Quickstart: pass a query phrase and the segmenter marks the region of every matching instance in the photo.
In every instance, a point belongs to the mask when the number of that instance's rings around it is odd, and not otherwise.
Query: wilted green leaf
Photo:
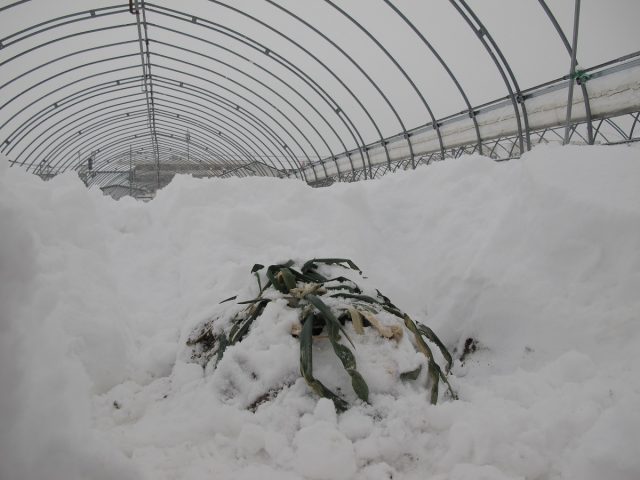
[[[228,345],[227,338],[223,332],[218,338],[218,345],[216,363],[215,365],[217,366],[223,356],[227,346]]]
[[[251,273],[255,273],[263,269],[264,267],[264,265],[258,264],[254,264],[254,265],[251,270]]]
[[[430,361],[428,365],[428,374],[429,382],[431,386],[431,390],[430,401],[433,405],[437,404],[438,395],[438,391],[439,375],[437,370],[437,366],[434,361]]]
[[[220,303],[219,301],[220,304],[228,302],[232,300],[235,300],[237,297],[237,295],[230,297],[221,301]]]
[[[287,289],[287,292],[294,288],[296,288],[296,281],[295,277],[289,268],[282,268],[280,271],[282,275],[283,281]]]
[[[419,376],[422,370],[422,365],[419,365],[416,369],[406,372],[401,373],[399,378],[403,381],[416,380]]]
[[[357,271],[362,274],[362,272],[357,265],[349,259],[339,258],[316,258],[306,262],[302,268],[302,272],[305,273],[310,270],[315,269],[318,263],[330,265],[335,264],[347,264],[349,269],[350,268]]]
[[[259,298],[255,298],[255,299],[238,302],[235,302],[239,305],[252,304],[254,304],[258,302],[266,300],[264,298],[258,297]]]
[[[324,316],[327,321],[337,326],[339,329],[345,336],[351,345],[355,347],[355,346],[337,319],[326,304],[316,296],[310,294],[305,297],[306,301],[307,300]]]
[[[368,402],[368,398],[369,392],[368,386],[361,374],[357,370],[353,369],[347,371],[351,377],[352,383],[352,387],[354,391],[359,398],[365,402]]]
[[[451,355],[446,347],[437,336],[432,329],[425,325],[418,322],[416,322],[417,327],[419,331],[431,341],[436,344],[444,357],[447,363],[444,371],[449,372],[453,361]]]
[[[354,390],[358,397],[368,403],[368,387],[363,378],[356,369],[356,362],[355,357],[349,348],[342,344],[338,343],[338,330],[336,325],[331,323],[327,325],[329,339],[336,354],[346,371],[351,377]]]
[[[366,302],[372,304],[377,304],[382,306],[382,302],[369,296],[361,294],[357,294],[344,292],[337,292],[329,296],[339,298],[346,298],[358,300]]]
[[[242,339],[249,329],[254,320],[259,316],[260,316],[266,305],[271,299],[262,299],[259,303],[255,303],[250,306],[248,310],[246,320],[242,323],[237,323],[232,330],[229,336],[229,343],[233,345]]]
[[[309,314],[304,320],[299,338],[300,344],[300,370],[302,375],[306,382],[315,393],[323,397],[328,398],[334,402],[334,404],[339,411],[344,411],[349,407],[348,403],[339,397],[325,386],[313,376],[312,347],[313,315]]]
[[[288,293],[288,288],[284,282],[281,275],[277,274],[283,270],[293,265],[294,261],[290,260],[284,264],[276,265],[272,265],[267,268],[267,277],[275,289],[283,293]]]

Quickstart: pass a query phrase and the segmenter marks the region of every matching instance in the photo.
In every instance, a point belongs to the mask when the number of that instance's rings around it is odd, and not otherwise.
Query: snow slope
[[[0,480],[139,479],[385,479],[491,480],[530,479],[640,479],[640,367],[640,150],[626,147],[539,147],[521,159],[498,164],[482,157],[467,157],[385,177],[380,180],[312,189],[297,181],[270,179],[197,180],[180,176],[147,205],[126,198],[116,203],[69,175],[46,182],[0,163]],[[399,394],[372,394],[371,403],[337,416],[330,401],[317,401],[300,379],[254,413],[221,397],[219,379],[181,360],[182,339],[224,299],[245,287],[252,264],[338,255],[354,259],[373,283],[402,309],[426,321],[458,356],[466,338],[478,339],[479,350],[455,365],[453,381],[461,399],[430,406],[425,392],[408,388]],[[247,362],[268,363],[279,356],[259,357],[278,339],[265,337],[254,356],[249,349],[237,353]]]

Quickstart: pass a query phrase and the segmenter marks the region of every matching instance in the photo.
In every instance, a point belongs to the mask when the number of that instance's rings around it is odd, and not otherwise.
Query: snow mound
[[[640,477],[640,458],[633,449],[640,443],[640,295],[640,150],[626,147],[539,147],[518,160],[497,164],[482,157],[465,157],[367,182],[312,189],[299,182],[273,179],[199,180],[179,177],[147,205],[125,198],[115,203],[70,175],[46,182],[0,163],[0,478],[16,480],[87,479],[333,478],[378,479],[598,479],[634,480]],[[214,376],[205,376],[200,366],[180,360],[186,331],[212,313],[212,304],[243,288],[252,263],[274,264],[284,259],[338,256],[354,259],[375,285],[414,318],[426,320],[447,346],[457,350],[453,371],[460,400],[430,405],[423,390],[390,395],[381,388],[368,405],[359,405],[338,416],[328,400],[317,401],[300,378],[282,388],[284,392],[252,413],[240,402],[222,399]],[[298,360],[275,365],[265,342],[265,358],[246,350],[244,361],[282,373]],[[459,360],[468,337],[478,340],[478,349]],[[273,318],[273,323],[286,330],[289,320]],[[372,388],[385,377],[371,375]]]
[[[197,362],[213,375],[212,384],[221,399],[252,411],[275,398],[285,387],[293,384],[301,374],[311,391],[334,402],[337,409],[343,411],[356,401],[369,402],[370,395],[382,394],[404,395],[408,390],[399,388],[402,382],[414,381],[421,385],[429,384],[431,402],[436,404],[441,386],[451,398],[456,398],[447,378],[452,362],[450,353],[431,329],[403,312],[361,276],[362,272],[348,259],[330,258],[296,262],[291,260],[267,267],[258,264],[253,267],[251,281],[241,294],[222,301],[210,317],[187,331],[186,348],[181,355],[182,360]]]

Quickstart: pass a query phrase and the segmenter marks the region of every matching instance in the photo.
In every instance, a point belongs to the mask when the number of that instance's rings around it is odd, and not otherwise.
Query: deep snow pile
[[[0,479],[252,479],[256,478],[373,479],[637,479],[640,475],[640,367],[640,157],[638,149],[622,147],[538,148],[520,160],[498,164],[478,156],[452,160],[378,180],[314,190],[298,182],[271,179],[201,180],[179,177],[147,205],[127,199],[115,202],[96,191],[86,191],[77,178],[66,176],[47,183],[0,163],[0,315]],[[189,329],[209,316],[218,302],[240,290],[253,263],[272,264],[288,258],[337,257],[353,258],[375,285],[411,315],[424,318],[458,357],[467,338],[477,339],[479,349],[454,365],[452,381],[461,399],[431,406],[423,390],[406,388],[402,395],[374,393],[369,402],[337,416],[330,400],[317,400],[300,377],[253,413],[220,395],[218,379],[180,357]],[[241,352],[247,365],[261,362],[260,355]]]

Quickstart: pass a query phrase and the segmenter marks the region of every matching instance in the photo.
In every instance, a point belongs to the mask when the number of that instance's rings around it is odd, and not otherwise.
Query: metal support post
[[[567,112],[565,126],[565,131],[563,144],[569,143],[571,123],[572,114],[573,92],[575,80],[575,76],[577,52],[578,33],[579,27],[580,5],[580,0],[575,0],[573,35],[571,57],[570,76],[567,106]]]

